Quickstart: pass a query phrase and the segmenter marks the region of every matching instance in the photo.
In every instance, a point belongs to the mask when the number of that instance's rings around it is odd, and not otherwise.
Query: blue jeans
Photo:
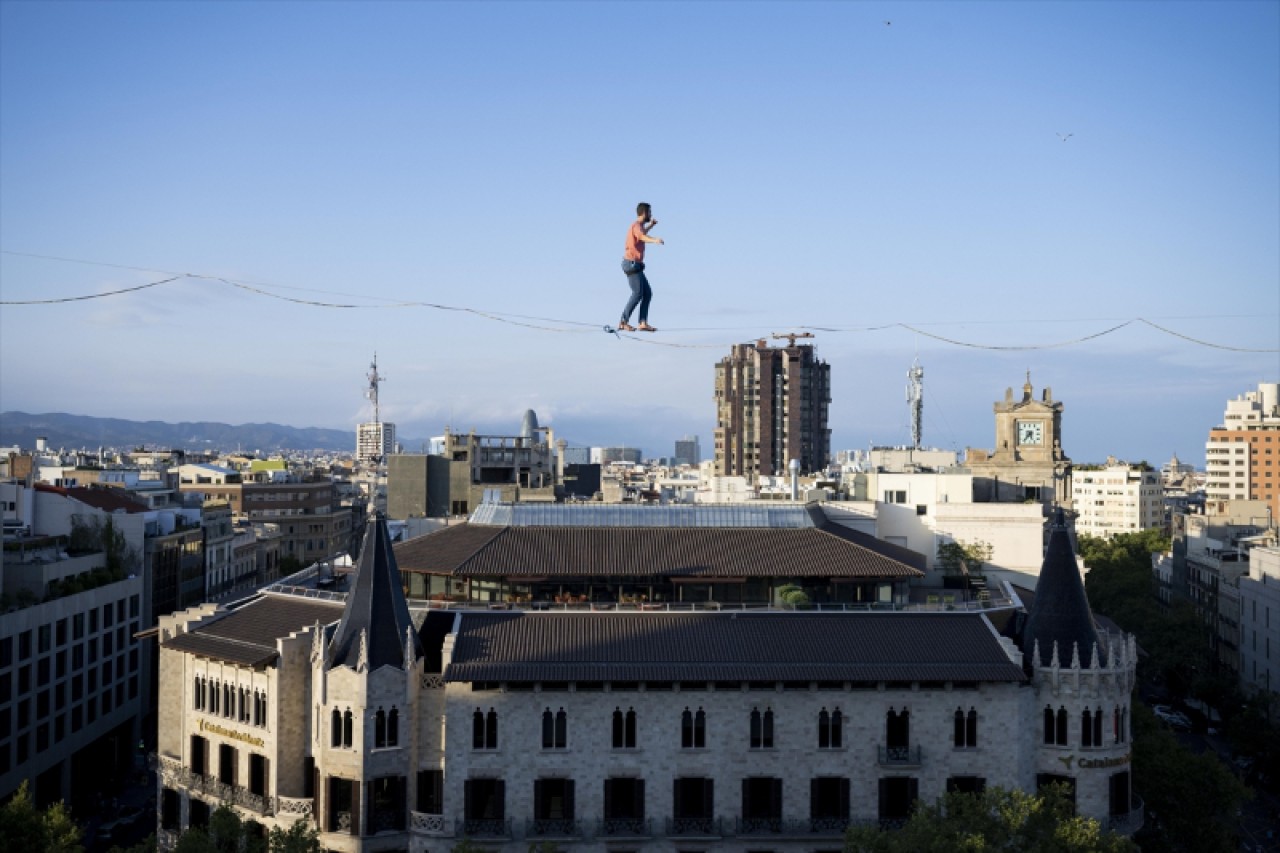
[[[628,323],[632,313],[639,304],[639,323],[647,324],[647,314],[652,295],[650,286],[644,273],[645,267],[643,262],[623,259],[622,264],[622,270],[626,276],[631,290],[631,295],[623,311],[621,318],[623,323]]]

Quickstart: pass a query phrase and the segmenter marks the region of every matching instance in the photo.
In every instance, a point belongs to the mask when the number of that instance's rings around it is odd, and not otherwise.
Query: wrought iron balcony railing
[[[922,762],[921,748],[917,746],[880,746],[878,750],[878,761],[881,766],[920,766]]]
[[[456,834],[467,837],[512,838],[512,820],[505,818],[463,818],[456,821]]]
[[[666,822],[666,835],[671,836],[722,836],[722,819],[713,817],[683,817],[681,818],[669,818]]]
[[[650,820],[645,818],[606,818],[597,822],[596,835],[606,837],[622,837],[645,838],[650,837],[652,832]]]

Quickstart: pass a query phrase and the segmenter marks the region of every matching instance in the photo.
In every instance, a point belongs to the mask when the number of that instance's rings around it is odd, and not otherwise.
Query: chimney
[[[794,458],[790,460],[789,467],[791,479],[791,489],[790,496],[792,501],[798,501],[799,497],[799,482],[798,480],[800,468],[800,464],[799,460]]]

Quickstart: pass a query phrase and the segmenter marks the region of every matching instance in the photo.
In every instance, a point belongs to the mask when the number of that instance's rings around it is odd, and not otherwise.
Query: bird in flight
[[[885,19],[884,24],[887,26],[891,26],[892,21],[886,20]]]
[[[1064,143],[1074,134],[1070,133],[1064,134],[1059,132],[1057,134]]]

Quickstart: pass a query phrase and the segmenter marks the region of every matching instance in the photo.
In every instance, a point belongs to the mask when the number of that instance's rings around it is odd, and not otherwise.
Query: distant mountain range
[[[143,446],[166,449],[242,451],[318,450],[354,453],[355,430],[292,427],[273,423],[259,423],[235,425],[213,422],[183,422],[174,424],[157,421],[144,422],[61,413],[31,414],[13,411],[0,413],[0,446],[17,446],[29,450],[35,447],[37,438],[44,437],[50,449],[96,449],[100,446],[125,449]],[[417,447],[414,443],[405,442],[407,447]]]

